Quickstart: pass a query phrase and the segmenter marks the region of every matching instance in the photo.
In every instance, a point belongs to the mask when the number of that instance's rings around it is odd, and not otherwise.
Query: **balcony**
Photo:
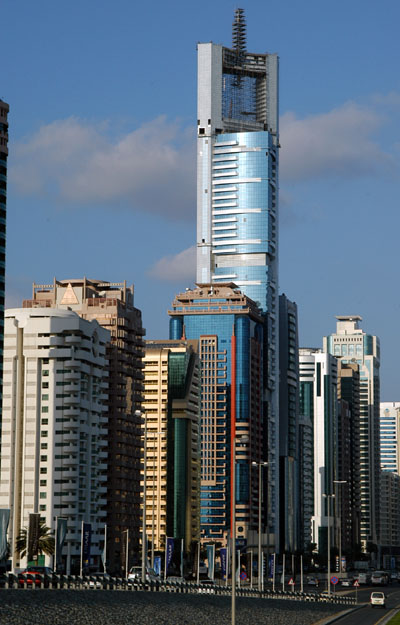
[[[80,397],[77,395],[71,395],[69,396],[64,398],[64,404],[67,405],[71,404],[71,405],[80,403]]]

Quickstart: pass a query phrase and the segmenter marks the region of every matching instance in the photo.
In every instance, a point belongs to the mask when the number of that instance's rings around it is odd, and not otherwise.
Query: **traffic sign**
[[[288,585],[294,585],[295,583],[292,577],[291,579],[290,577],[290,581],[289,579]]]
[[[338,577],[334,576],[332,576],[330,581],[331,581],[332,584],[335,585],[337,584],[339,580],[338,581]]]
[[[359,587],[360,583],[359,585],[358,579],[357,581],[356,579],[353,585],[356,587]]]
[[[247,573],[244,571],[243,570],[240,574],[240,579],[244,581],[247,579]]]

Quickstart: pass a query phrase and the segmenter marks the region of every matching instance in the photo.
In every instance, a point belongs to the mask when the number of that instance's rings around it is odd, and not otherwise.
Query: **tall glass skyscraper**
[[[244,9],[236,9],[233,27],[233,39],[231,49],[211,42],[198,44],[198,106],[197,225],[197,283],[213,283],[234,282],[242,292],[258,304],[264,315],[264,392],[270,484],[270,510],[272,525],[277,525],[278,517],[277,493],[273,485],[278,483],[279,466],[278,389],[278,190],[278,58],[276,54],[249,53],[246,49]]]
[[[177,295],[170,311],[170,338],[176,340],[184,337],[189,340],[198,340],[200,357],[202,365],[201,387],[201,532],[204,539],[213,539],[225,544],[231,527],[232,454],[233,444],[236,449],[236,479],[235,486],[236,516],[236,537],[244,543],[258,526],[259,471],[251,463],[260,463],[265,453],[263,448],[262,383],[263,318],[257,306],[230,282],[219,286],[198,284],[197,288]]]

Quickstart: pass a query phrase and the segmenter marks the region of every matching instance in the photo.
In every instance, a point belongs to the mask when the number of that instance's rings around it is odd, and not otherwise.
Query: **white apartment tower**
[[[387,472],[393,472],[400,476],[400,447],[399,443],[400,439],[400,402],[380,402],[380,456],[381,470]]]
[[[378,337],[367,334],[359,327],[359,323],[363,319],[355,314],[350,316],[337,316],[337,326],[336,333],[323,338],[323,350],[337,357],[344,363],[358,364],[360,375],[360,398],[359,437],[360,453],[359,457],[360,467],[360,498],[361,502],[360,533],[362,547],[365,551],[368,542],[379,543],[379,501],[380,479],[380,424],[379,420],[380,402],[380,345]]]
[[[310,477],[314,486],[311,490],[309,481],[304,480],[303,487],[304,491],[301,495],[303,510],[311,512],[311,517],[309,521],[311,532],[308,527],[303,528],[305,541],[311,534],[311,542],[316,543],[318,550],[325,554],[327,550],[327,530],[330,526],[331,545],[333,545],[335,520],[334,515],[335,508],[332,497],[334,496],[334,481],[337,477],[337,461],[338,439],[337,429],[338,415],[337,386],[337,362],[335,358],[319,349],[307,348],[299,348],[300,401],[300,413],[306,424],[309,433],[311,423],[312,433],[313,460],[311,464],[308,459],[306,465],[308,472],[312,468],[313,473]],[[312,509],[310,505],[310,496],[313,496]]]
[[[67,517],[67,532],[63,554],[67,572],[79,569],[82,522],[91,523],[92,535],[91,548],[92,564],[100,565],[105,518],[105,487],[107,460],[104,448],[107,418],[105,401],[107,384],[105,349],[110,334],[95,321],[84,320],[70,310],[36,308],[7,310],[5,315],[4,382],[0,485],[0,508],[9,508],[11,512],[9,531],[13,569],[18,569],[26,565],[26,559],[21,559],[16,551],[15,541],[21,529],[28,527],[29,513],[39,513],[47,526],[54,530],[57,516]],[[53,565],[52,559],[46,556],[45,565]]]

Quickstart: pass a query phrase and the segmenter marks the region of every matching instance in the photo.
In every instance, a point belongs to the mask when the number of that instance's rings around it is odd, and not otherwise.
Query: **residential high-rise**
[[[380,546],[384,565],[392,569],[392,557],[397,556],[397,564],[400,559],[400,454],[400,402],[380,402],[380,455],[381,471],[380,494]]]
[[[270,502],[276,514],[272,522],[278,521],[279,444],[278,395],[279,374],[278,367],[278,162],[279,135],[278,116],[278,58],[276,54],[251,53],[246,50],[246,27],[243,9],[235,9],[232,48],[213,43],[198,43],[197,196],[197,280],[198,284],[233,282],[262,309],[265,323],[263,381],[266,454],[264,459],[269,461]],[[273,529],[277,536],[278,525]]]
[[[380,402],[380,456],[381,470],[386,472],[388,471],[400,475],[400,402]]]
[[[40,306],[71,309],[85,319],[98,321],[100,325],[110,331],[111,340],[107,347],[108,369],[109,373],[107,449],[108,453],[107,488],[107,563],[109,572],[119,573],[125,566],[125,532],[129,529],[129,561],[140,549],[141,519],[140,507],[141,499],[140,471],[143,446],[141,438],[141,409],[143,382],[144,329],[142,325],[141,312],[134,305],[134,286],[127,287],[126,282],[114,283],[84,279],[54,280],[53,284],[45,285],[34,284],[32,300],[24,301],[24,307],[35,307]]]
[[[5,272],[6,250],[6,213],[7,191],[7,171],[8,149],[8,121],[9,105],[0,99],[0,407],[1,405],[3,358],[4,315],[5,287]],[[0,412],[0,440],[1,436],[1,410]]]
[[[258,528],[259,472],[252,464],[261,462],[264,457],[264,444],[262,410],[263,318],[254,302],[241,293],[233,283],[219,284],[199,284],[196,288],[177,295],[170,311],[170,335],[172,339],[198,340],[202,367],[201,388],[201,527],[202,539],[226,543],[231,526],[231,464],[233,446],[236,442],[236,479],[235,483],[236,515],[236,537],[244,544],[250,533]],[[263,514],[263,525],[273,526],[276,510],[270,506],[268,518]]]
[[[197,341],[177,340],[152,340],[146,342],[144,362],[144,393],[143,408],[145,415],[143,430],[147,442],[145,451],[146,471],[146,531],[149,543],[154,543],[154,550],[165,550],[166,536],[184,540],[184,549],[187,554],[192,544],[200,540],[200,419],[201,377]]]
[[[279,478],[280,482],[280,539],[282,552],[295,553],[298,549],[298,545],[301,519],[299,505],[299,371],[298,320],[296,303],[290,302],[284,294],[279,296],[279,365],[280,371],[279,394],[279,430],[280,442],[279,446],[280,464]]]
[[[355,363],[345,363],[339,359],[338,364],[338,398],[340,402],[339,411],[338,444],[338,468],[337,479],[340,483],[335,486],[337,511],[339,516],[342,551],[353,552],[360,544],[360,513],[361,509],[360,472],[360,377],[359,366]]]
[[[26,566],[26,558],[21,558],[16,549],[16,540],[22,528],[28,528],[29,513],[38,513],[54,532],[57,516],[66,517],[68,527],[63,555],[67,573],[71,572],[79,573],[81,545],[81,523],[90,523],[92,532],[90,566],[101,566],[100,557],[104,542],[107,454],[106,450],[108,373],[106,367],[106,345],[110,334],[95,321],[85,321],[72,311],[37,308],[31,310],[13,308],[5,312],[3,426],[1,447],[0,508],[9,508],[11,512],[9,534],[13,570]],[[54,560],[46,555],[45,565],[51,566]]]
[[[337,316],[337,326],[336,333],[323,338],[323,350],[333,355],[345,364],[353,363],[358,365],[360,374],[360,399],[359,403],[360,417],[359,443],[360,447],[360,498],[361,502],[360,533],[362,547],[366,551],[368,542],[379,543],[379,498],[380,476],[380,433],[379,429],[380,383],[379,371],[380,367],[380,348],[379,339],[375,336],[366,334],[359,326],[361,316]]]
[[[335,494],[334,481],[337,477],[338,423],[337,378],[337,360],[329,354],[313,348],[300,348],[299,353],[300,385],[300,413],[312,419],[313,447],[313,507],[311,519],[307,522],[311,524],[311,541],[316,544],[320,553],[327,554],[327,533],[330,526],[331,545],[335,545],[335,538],[333,530],[335,523],[335,513],[331,497]],[[308,535],[307,528],[304,534]]]

